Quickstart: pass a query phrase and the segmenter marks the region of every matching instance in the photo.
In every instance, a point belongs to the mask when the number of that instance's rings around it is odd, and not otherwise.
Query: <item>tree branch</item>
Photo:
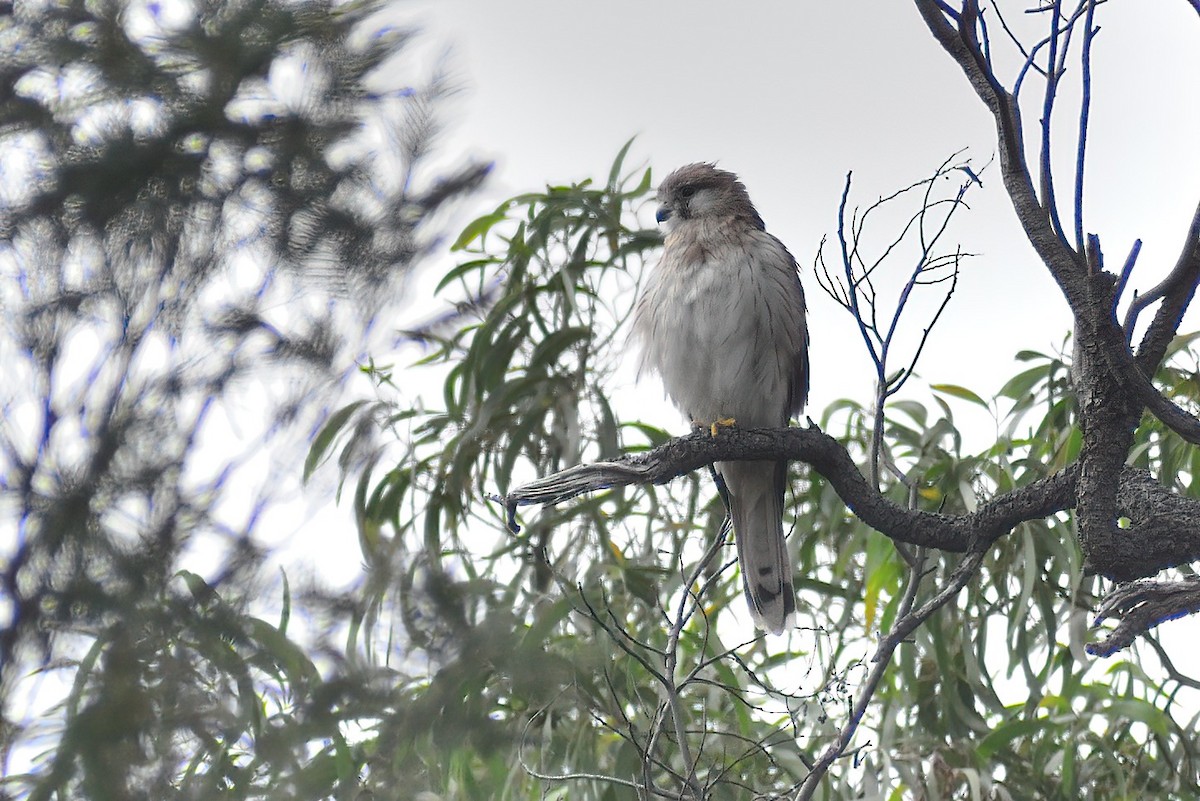
[[[1078,252],[1084,252],[1084,225],[1083,220],[1085,163],[1087,135],[1089,125],[1091,94],[1091,49],[1093,40],[1098,30],[1093,23],[1096,4],[1094,0],[1086,0],[1086,12],[1083,47],[1081,59],[1081,98],[1077,142],[1074,205],[1076,248]]]
[[[1194,295],[1200,275],[1200,203],[1198,203],[1185,238],[1184,246],[1173,269],[1161,283],[1135,301],[1126,320],[1126,333],[1131,338],[1138,311],[1161,297],[1163,302],[1142,339],[1137,352],[1137,361],[1143,372],[1153,374],[1161,362],[1182,318]]]
[[[1119,528],[1117,522],[1127,489],[1126,458],[1145,407],[1187,440],[1200,443],[1200,421],[1162,396],[1150,382],[1194,293],[1200,273],[1200,208],[1193,220],[1182,255],[1168,279],[1130,307],[1129,329],[1141,309],[1161,295],[1163,302],[1134,361],[1128,350],[1128,331],[1119,328],[1113,310],[1119,279],[1099,269],[1090,269],[1084,255],[1072,249],[1059,234],[1047,172],[1049,140],[1044,135],[1041,144],[1044,192],[1039,201],[1023,148],[1023,131],[1017,99],[1000,84],[980,47],[976,23],[979,13],[978,0],[964,0],[962,13],[955,19],[930,0],[913,0],[932,34],[958,65],[996,120],[1003,181],[1025,234],[1062,291],[1074,315],[1077,359],[1073,369],[1083,441],[1074,491],[1078,538],[1088,569],[1117,578],[1142,577],[1150,566],[1195,559],[1190,534],[1186,547],[1178,547],[1179,533],[1162,525],[1159,509],[1147,514],[1130,529]],[[1053,57],[1058,36],[1068,37],[1081,16],[1086,26],[1085,51],[1093,34],[1092,2],[1085,0],[1059,28],[1060,4],[1045,7],[1053,11],[1047,40],[1053,52],[1045,74],[1047,89],[1043,106],[1043,125],[1047,126],[1060,66]],[[1156,493],[1156,501],[1168,509],[1178,504],[1170,494]],[[1087,118],[1081,116],[1080,160]],[[1184,531],[1193,532],[1193,525],[1179,518]]]
[[[894,541],[956,553],[980,553],[1019,524],[1076,507],[1081,470],[1079,464],[983,502],[972,513],[957,515],[907,509],[873,489],[840,443],[817,428],[745,429],[734,426],[721,428],[716,438],[702,430],[677,438],[649,451],[610,461],[576,466],[518,487],[505,496],[490,496],[506,508],[510,530],[519,532],[515,513],[519,506],[560,503],[592,491],[637,484],[661,484],[717,461],[771,460],[786,459],[806,462],[828,481],[848,508],[863,522]],[[1149,472],[1126,467],[1121,473],[1115,500],[1117,513],[1129,518],[1132,525],[1110,544],[1110,549],[1089,562],[1090,570],[1123,582],[1153,575],[1165,568],[1200,559],[1200,501],[1175,494],[1152,478]]]
[[[1020,112],[1014,97],[1000,83],[990,69],[979,46],[974,24],[979,12],[977,0],[967,0],[956,28],[933,0],[914,0],[916,7],[936,40],[959,65],[971,85],[995,117],[1002,178],[1018,218],[1027,237],[1073,307],[1086,300],[1086,267],[1080,254],[1075,253],[1055,231],[1047,209],[1036,193],[1025,156]]]
[[[984,549],[1018,523],[1070,508],[1073,503],[1074,473],[1066,472],[1038,481],[980,505],[974,513],[958,516],[903,508],[871,487],[842,445],[818,428],[746,429],[735,427],[722,428],[714,438],[705,430],[674,439],[653,450],[612,461],[576,466],[520,487],[505,495],[491,498],[505,505],[511,530],[517,532],[516,509],[523,505],[560,503],[590,491],[634,484],[662,484],[715,461],[792,459],[808,463],[829,482],[849,509],[867,524],[895,541],[959,553]]]
[[[1100,656],[1108,656],[1131,644],[1137,636],[1166,621],[1200,612],[1200,577],[1192,577],[1185,580],[1173,582],[1143,581],[1131,582],[1113,590],[1097,610],[1096,625],[1111,617],[1120,617],[1120,623],[1107,637],[1086,647],[1088,652]]]

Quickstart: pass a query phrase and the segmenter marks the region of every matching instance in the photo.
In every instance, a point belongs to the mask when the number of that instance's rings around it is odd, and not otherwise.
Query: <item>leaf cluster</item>
[[[475,299],[478,318],[437,340],[427,363],[447,362],[443,411],[396,412],[418,422],[401,434],[402,457],[376,461],[360,475],[355,507],[404,573],[437,574],[438,598],[454,598],[452,610],[438,605],[416,579],[392,581],[393,635],[427,651],[437,668],[426,690],[474,674],[478,695],[455,697],[472,716],[483,711],[502,733],[483,750],[470,735],[409,766],[431,792],[514,798],[547,793],[602,799],[633,791],[724,797],[793,792],[850,709],[871,662],[875,638],[896,620],[907,586],[903,560],[890,540],[852,517],[832,489],[793,466],[787,518],[800,598],[801,627],[784,641],[748,636],[722,508],[710,483],[691,475],[661,487],[628,487],[601,492],[527,516],[516,536],[481,498],[528,477],[611,454],[610,430],[662,442],[662,434],[618,415],[603,354],[620,343],[620,316],[599,313],[606,277],[627,274],[640,198],[610,184],[603,192],[583,183],[520,196],[465,228],[459,248],[474,247],[441,283]],[[817,797],[1040,798],[1117,798],[1140,792],[1185,799],[1197,777],[1196,717],[1176,699],[1193,687],[1183,673],[1159,671],[1158,641],[1112,662],[1098,662],[1084,651],[1100,579],[1085,574],[1068,513],[1024,524],[989,553],[978,578],[899,648],[847,759],[837,763]],[[933,511],[968,512],[983,500],[1059,472],[1073,461],[1080,445],[1069,355],[1023,351],[1015,357],[1022,367],[991,401],[964,387],[938,383],[930,400],[896,399],[886,408],[885,453],[916,485],[885,476],[883,492]],[[866,463],[876,428],[872,411],[844,399],[825,410],[820,424]],[[1185,443],[1147,423],[1147,467],[1190,473],[1177,461]],[[959,403],[991,420],[995,442],[979,453],[964,452]],[[917,602],[938,591],[962,557],[931,556]],[[326,431],[310,463],[350,444],[351,414]],[[1159,383],[1188,384],[1186,340],[1181,339]],[[472,645],[500,625],[517,659]],[[572,409],[589,409],[576,427],[554,425],[564,394]],[[615,229],[605,213],[619,196],[630,221]],[[415,634],[433,617],[443,620],[438,641]],[[640,269],[654,245],[648,236],[631,268]],[[570,232],[548,249],[540,232]],[[475,337],[498,349],[499,370]],[[556,387],[550,399],[538,394],[537,382]],[[384,503],[402,485],[406,503]],[[470,783],[454,770],[474,764]],[[558,334],[578,328],[564,349]],[[563,272],[578,268],[569,289]],[[566,448],[562,431],[578,432]],[[628,451],[644,445],[617,440]]]

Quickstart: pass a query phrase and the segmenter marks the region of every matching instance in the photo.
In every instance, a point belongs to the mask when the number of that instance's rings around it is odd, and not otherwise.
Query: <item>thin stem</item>
[[[1115,317],[1120,299],[1127,285],[1142,245],[1141,239],[1136,239],[1123,265],[1113,296],[1112,312]],[[1126,341],[1130,344],[1132,336],[1132,330],[1126,327]]]
[[[1091,47],[1097,29],[1093,27],[1095,4],[1094,0],[1087,0],[1087,9],[1083,45],[1081,58],[1082,88],[1076,166],[1076,177],[1074,199],[1075,231],[1076,245],[1078,252],[1084,252],[1083,217],[1083,196],[1086,146],[1090,112],[1091,90]]]
[[[1047,63],[1046,85],[1044,94],[1042,116],[1041,171],[1041,203],[1048,213],[1055,232],[1060,238],[1064,238],[1061,223],[1058,217],[1053,181],[1051,162],[1051,122],[1059,76],[1058,63],[1059,42],[1058,33],[1061,16],[1061,0],[1054,0],[1051,9],[1051,30]]]
[[[724,543],[725,528],[723,526],[720,536],[716,537],[691,572],[684,577],[684,587],[669,634],[664,656],[664,669],[662,675],[662,685],[666,697],[665,704],[670,713],[678,744],[681,760],[688,771],[687,786],[697,800],[705,796],[695,772],[695,765],[686,736],[686,721],[680,701],[679,688],[674,680],[678,662],[678,651],[679,639],[686,624],[699,605],[699,597],[690,589],[695,585],[706,566],[710,563]]]
[[[969,254],[956,254],[954,269],[950,277],[951,285],[944,296],[937,310],[934,314],[928,326],[924,328],[921,338],[908,367],[904,370],[901,377],[891,389],[889,394],[893,394],[899,390],[914,373],[916,365],[927,343],[929,335],[947,307],[956,289],[959,272],[958,267],[958,258],[962,255],[971,255]]]
[[[1181,685],[1200,690],[1200,681],[1185,674],[1177,669],[1164,648],[1155,636],[1147,636],[1143,638],[1155,651],[1171,679]]]
[[[882,449],[884,421],[885,423],[884,405],[889,394],[886,382],[881,375],[877,382],[876,389],[875,407],[873,411],[873,425],[871,445],[870,472],[869,478],[871,485],[877,492],[880,488],[880,456]]]
[[[899,644],[939,609],[955,597],[975,574],[982,563],[985,553],[975,552],[965,557],[952,574],[949,584],[917,610],[899,615],[890,632],[882,640],[872,660],[873,666],[853,707],[850,719],[840,730],[836,739],[819,758],[795,797],[796,801],[806,801],[812,798],[820,782],[834,761],[843,756],[868,707]],[[910,571],[908,585],[901,603],[901,610],[910,610],[915,603],[915,595],[925,574],[921,569],[924,560],[918,558],[916,567]]]
[[[850,309],[855,319],[872,360],[878,373],[882,368],[880,358],[871,340],[866,324],[859,307],[858,293],[853,274],[853,266],[845,233],[845,212],[852,179],[852,172],[847,172],[844,188],[839,206],[838,219],[838,236],[843,258],[843,266],[847,283],[847,289],[850,301]]]

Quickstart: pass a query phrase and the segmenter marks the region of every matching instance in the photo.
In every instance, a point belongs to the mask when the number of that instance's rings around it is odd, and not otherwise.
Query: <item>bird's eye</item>
[[[692,186],[685,186],[680,189],[679,193],[681,198],[686,200],[691,198],[696,192],[696,187]]]

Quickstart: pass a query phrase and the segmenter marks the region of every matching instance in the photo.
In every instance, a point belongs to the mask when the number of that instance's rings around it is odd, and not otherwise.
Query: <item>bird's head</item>
[[[743,185],[734,173],[719,169],[711,163],[695,163],[678,168],[662,181],[657,192],[658,208],[656,218],[669,232],[689,220],[717,220],[735,218],[742,218],[749,224],[761,230],[764,226]]]

